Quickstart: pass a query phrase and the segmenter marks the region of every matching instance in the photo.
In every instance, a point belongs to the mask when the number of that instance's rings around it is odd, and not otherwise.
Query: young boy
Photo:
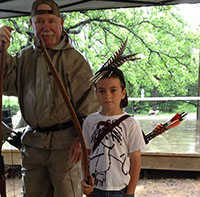
[[[126,42],[121,47],[103,66],[95,75],[93,78],[94,83],[96,87],[96,92],[98,100],[101,106],[101,111],[89,115],[85,120],[83,126],[83,132],[87,148],[90,155],[89,159],[90,161],[90,174],[93,178],[93,186],[91,186],[85,182],[82,183],[84,193],[88,195],[93,192],[95,197],[112,197],[116,196],[120,197],[125,196],[129,196],[133,197],[136,187],[140,172],[141,164],[140,151],[145,145],[140,126],[138,122],[132,117],[130,115],[110,129],[110,125],[126,114],[122,109],[127,106],[128,102],[125,85],[124,75],[123,75],[122,71],[117,68],[126,61],[138,59],[132,57],[136,55],[136,54],[125,56],[121,56],[125,48]],[[105,130],[108,130],[106,134],[102,137],[100,137]]]

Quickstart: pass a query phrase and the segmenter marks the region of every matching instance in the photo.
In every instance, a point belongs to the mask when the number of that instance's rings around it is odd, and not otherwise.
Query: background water
[[[164,133],[152,139],[142,151],[144,152],[148,152],[179,153],[192,153],[190,154],[200,153],[200,120],[196,120],[196,114],[188,114],[184,120],[177,126],[173,128],[168,130]],[[162,124],[171,119],[174,115],[173,113],[172,115],[166,116],[157,115],[153,116],[139,116],[135,115],[135,117],[139,122],[144,133],[147,134],[151,132],[158,124],[162,123]],[[16,149],[12,147],[8,144],[8,143],[4,143],[3,148],[4,149]]]
[[[197,120],[195,114],[188,114],[185,120],[183,120],[180,124],[173,128],[168,130],[164,133],[158,136],[151,140],[143,150],[145,152],[153,152],[174,153],[200,153],[200,120]],[[167,117],[159,116],[153,116],[139,117],[135,116],[135,117],[140,123],[141,127],[145,134],[147,134],[151,132],[158,124],[162,123],[162,124],[169,120],[173,117],[174,113],[170,116],[165,116]]]

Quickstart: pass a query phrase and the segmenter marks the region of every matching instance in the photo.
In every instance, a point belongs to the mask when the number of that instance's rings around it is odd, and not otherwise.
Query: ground
[[[137,188],[136,197],[199,197],[200,195],[200,180],[184,179],[186,180],[180,179],[163,179],[157,180],[151,179],[148,179],[144,180],[140,180],[139,184]]]
[[[196,172],[174,171],[169,171],[147,170],[143,170],[142,169],[140,178],[135,196],[138,197],[200,197],[200,172]],[[10,197],[20,197],[21,185],[21,180],[17,173],[14,179],[11,174],[6,182],[7,186],[7,196]]]
[[[141,175],[138,186],[137,187],[136,193],[136,197],[200,197],[200,172],[170,171],[147,170],[146,170],[141,171]]]

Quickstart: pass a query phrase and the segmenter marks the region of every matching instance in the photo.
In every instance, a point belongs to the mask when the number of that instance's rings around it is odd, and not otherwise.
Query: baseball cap
[[[37,0],[33,3],[31,11],[31,16],[34,16],[38,14],[53,14],[59,17],[60,17],[60,13],[58,4],[55,1],[51,0]],[[46,4],[50,6],[51,8],[51,10],[37,10],[39,5],[41,5],[42,4]]]

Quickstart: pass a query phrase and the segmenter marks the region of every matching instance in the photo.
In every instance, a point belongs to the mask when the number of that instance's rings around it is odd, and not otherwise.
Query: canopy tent
[[[190,3],[200,3],[200,0],[148,0],[55,0],[58,4],[60,7],[61,12],[81,11],[88,10],[106,9],[111,8],[126,8],[135,7],[148,6],[169,5],[181,4]],[[14,17],[25,16],[30,15],[30,12],[31,6],[34,1],[35,0],[0,0],[0,18],[5,18]]]

